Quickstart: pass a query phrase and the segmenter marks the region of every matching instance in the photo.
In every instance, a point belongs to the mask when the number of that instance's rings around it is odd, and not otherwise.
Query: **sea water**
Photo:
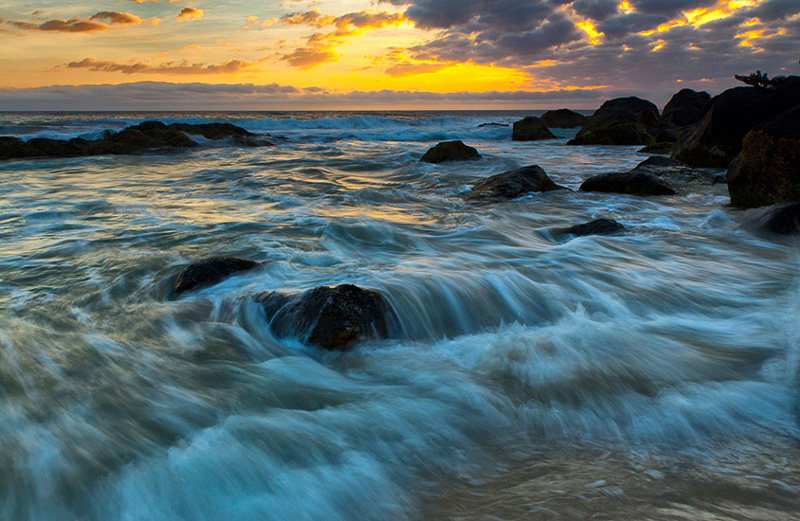
[[[800,250],[796,241],[753,235],[742,227],[742,213],[730,207],[724,184],[688,195],[650,198],[576,191],[584,179],[597,173],[628,170],[646,158],[635,147],[565,146],[576,130],[556,130],[557,140],[513,143],[510,128],[480,123],[510,123],[534,112],[215,113],[0,113],[0,135],[92,139],[148,119],[197,123],[227,121],[273,137],[275,147],[249,148],[203,141],[201,148],[130,155],[0,161],[0,520],[253,520],[740,519],[791,520],[800,517],[800,454],[797,401],[800,356]],[[295,291],[348,282],[382,292],[395,314],[389,339],[365,341],[347,352],[330,352],[272,335],[263,311],[251,296],[265,290]],[[534,163],[571,191],[531,194],[512,201],[488,204],[466,202],[462,195],[484,177]],[[234,276],[216,285],[171,299],[170,286],[181,266],[212,256],[237,256],[265,263],[265,268]],[[432,165],[418,160],[437,141],[460,139],[481,151],[483,160]],[[559,231],[596,218],[614,218],[628,229],[624,235],[573,238]]]

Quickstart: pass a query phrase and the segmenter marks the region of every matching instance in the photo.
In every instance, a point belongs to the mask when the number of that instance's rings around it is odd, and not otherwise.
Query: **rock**
[[[181,271],[175,280],[173,289],[176,296],[184,292],[198,287],[212,285],[217,283],[234,273],[242,271],[248,271],[261,265],[254,261],[230,257],[218,257],[207,259],[190,264]]]
[[[555,139],[557,137],[551,133],[544,122],[540,118],[529,116],[514,123],[512,131],[512,141],[531,141],[551,139]]]
[[[191,124],[183,123],[173,123],[169,127],[189,134],[200,135],[208,139],[217,140],[233,137],[242,137],[255,135],[244,129],[228,123]]]
[[[382,295],[375,290],[365,289],[349,284],[332,287],[328,286],[317,287],[298,295],[292,296],[274,292],[263,293],[256,296],[256,301],[263,305],[273,333],[279,337],[294,336],[300,338],[303,342],[331,350],[345,349],[361,339],[368,337],[386,338],[388,331],[387,324],[390,310]]]
[[[674,95],[666,105],[662,113],[662,119],[678,127],[686,127],[698,123],[706,113],[711,96],[706,91],[698,92],[687,88],[680,91]]]
[[[767,121],[800,103],[800,94],[790,89],[769,89],[750,87],[738,87],[728,90],[710,100],[710,108],[701,121],[696,127],[683,133],[680,137],[673,152],[673,157],[693,166],[726,168],[742,149],[742,142],[746,134],[756,126]]]
[[[648,145],[652,143],[657,133],[660,119],[658,108],[651,102],[634,97],[629,97],[606,101],[588,120],[578,133],[575,138],[569,141],[567,145]]]
[[[649,145],[637,151],[638,153],[647,154],[660,154],[669,155],[673,149],[675,142],[658,142],[651,145]]]
[[[546,192],[556,190],[567,190],[552,181],[541,167],[533,165],[495,175],[482,180],[475,184],[472,190],[464,196],[469,200],[504,200],[516,198],[530,192]]]
[[[643,196],[674,195],[677,193],[673,188],[652,174],[633,170],[633,171],[621,173],[610,173],[602,174],[591,177],[584,181],[580,188],[581,191],[616,193]]]
[[[729,165],[727,176],[728,188],[732,204],[741,207],[759,207],[784,202],[800,201],[800,104],[765,123],[757,126],[744,137],[741,154]]]
[[[680,162],[664,156],[651,156],[634,168],[631,172],[640,172],[649,174],[683,193],[697,191],[708,188],[719,182],[718,177],[718,171],[701,170],[693,168]]]
[[[492,122],[488,122],[490,123],[483,123],[478,125],[478,128],[481,128],[489,126],[505,127],[509,127],[511,125]]]
[[[574,235],[578,237],[592,235],[610,235],[625,232],[625,227],[616,221],[604,218],[602,219],[598,219],[582,224],[573,226],[568,228],[563,231],[564,234]]]
[[[760,232],[767,232],[780,235],[796,235],[800,234],[800,202],[792,202],[790,203],[782,203],[761,208],[751,209],[745,212],[744,220],[747,227]]]
[[[549,128],[575,128],[583,126],[586,123],[587,117],[581,114],[565,108],[561,109],[547,111],[541,118]]]
[[[461,140],[442,142],[427,151],[420,160],[421,162],[436,163],[434,164],[450,161],[478,160],[482,157],[475,148],[466,145]]]

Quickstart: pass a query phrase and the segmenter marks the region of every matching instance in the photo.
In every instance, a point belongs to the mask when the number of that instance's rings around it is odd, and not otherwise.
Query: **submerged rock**
[[[482,180],[475,184],[472,190],[464,196],[469,200],[504,200],[516,198],[530,192],[546,192],[556,190],[566,190],[566,188],[558,185],[552,181],[543,169],[536,164],[495,175]]]
[[[744,217],[746,226],[757,231],[763,232],[767,232],[780,235],[800,235],[800,202],[792,202],[778,204],[765,207],[748,210]]]
[[[530,116],[522,119],[513,124],[512,137],[512,141],[531,141],[551,139],[557,138],[549,130],[546,124],[539,118]]]
[[[579,187],[581,191],[615,193],[644,196],[674,195],[678,193],[669,185],[650,173],[634,170],[629,172],[600,174],[589,178]]]
[[[674,158],[694,166],[725,168],[741,152],[743,140],[747,133],[757,125],[764,123],[800,103],[800,94],[792,90],[745,87],[738,87],[727,90],[710,101],[710,108],[701,121],[696,127],[682,134],[673,151]]]
[[[582,224],[573,226],[568,228],[563,231],[564,234],[579,236],[598,235],[610,235],[625,232],[625,227],[621,224],[614,220],[605,218],[601,218]]]
[[[435,164],[450,161],[478,160],[482,157],[475,148],[465,145],[461,140],[442,142],[427,151],[419,161]]]
[[[186,291],[199,287],[211,285],[215,284],[226,278],[232,274],[238,272],[251,270],[261,265],[259,263],[249,260],[230,257],[215,257],[196,262],[187,266],[180,272],[175,281],[173,286],[174,294],[178,295]]]
[[[573,140],[568,141],[568,145],[650,145],[659,131],[660,118],[658,108],[651,102],[635,97],[613,99],[607,101],[589,118]]]
[[[711,98],[710,94],[704,91],[699,92],[687,88],[680,91],[674,95],[666,105],[662,113],[662,119],[678,127],[685,127],[696,124],[702,119],[706,112]]]
[[[587,117],[581,114],[571,110],[564,108],[563,109],[551,110],[542,115],[541,120],[550,128],[575,128],[580,127],[585,124]]]
[[[756,207],[785,202],[800,201],[800,104],[792,109],[753,129],[744,137],[741,154],[730,164],[727,173],[728,188],[732,204],[741,207]]]
[[[274,334],[279,337],[296,336],[304,342],[331,350],[345,349],[363,338],[385,338],[388,333],[388,317],[391,310],[379,292],[349,284],[332,287],[323,286],[312,289],[298,295],[288,295],[276,292],[261,293],[255,297],[256,301],[262,304]]]
[[[481,128],[489,126],[504,127],[508,127],[511,125],[507,124],[500,123],[494,122],[490,122],[486,123],[478,124],[478,128]]]

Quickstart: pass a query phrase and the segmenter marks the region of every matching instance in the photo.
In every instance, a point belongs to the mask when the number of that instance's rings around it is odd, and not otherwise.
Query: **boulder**
[[[647,154],[657,154],[668,155],[672,152],[675,142],[658,142],[647,146],[637,151],[638,153]]]
[[[741,207],[756,207],[785,202],[800,201],[800,104],[792,109],[765,123],[757,126],[744,137],[741,154],[730,164],[727,174],[728,189],[732,204]]]
[[[529,116],[513,124],[512,135],[512,140],[517,141],[531,141],[551,139],[555,139],[557,137],[551,133],[544,121],[537,117]]]
[[[666,105],[662,113],[662,119],[678,127],[686,127],[698,123],[706,113],[711,96],[706,91],[698,92],[687,88],[680,91],[674,95]]]
[[[584,181],[580,188],[581,191],[615,193],[644,196],[674,195],[678,193],[668,184],[651,174],[633,170],[633,171],[621,173],[610,173],[602,174],[591,177]]]
[[[254,298],[263,306],[273,332],[279,338],[292,336],[298,338],[305,343],[331,350],[345,349],[363,338],[385,338],[388,334],[388,319],[391,310],[380,292],[348,284],[333,287],[325,286],[315,288],[298,295],[288,295],[277,292],[264,292]]]
[[[660,118],[658,108],[651,102],[635,97],[629,97],[606,101],[588,120],[578,133],[575,138],[569,141],[567,145],[650,145],[659,131]]]
[[[697,169],[670,158],[662,156],[651,156],[634,168],[631,172],[645,173],[653,176],[681,192],[688,192],[697,191],[711,186],[718,183],[719,171]]]
[[[535,165],[520,168],[486,178],[475,184],[472,190],[464,196],[469,200],[506,200],[516,198],[530,192],[546,192],[556,190],[567,190],[552,181],[541,167]]]
[[[442,142],[427,151],[420,160],[422,162],[434,163],[436,164],[449,161],[479,160],[482,157],[475,148],[466,145],[460,140],[454,141]]]
[[[800,234],[800,202],[793,202],[789,203],[783,203],[749,210],[745,212],[744,218],[746,226],[760,232],[767,232],[780,235],[796,235]]]
[[[232,274],[238,272],[251,270],[261,265],[259,263],[249,260],[230,257],[215,257],[193,263],[185,267],[178,275],[174,283],[173,288],[174,294],[178,295],[186,291],[199,287],[211,285],[215,284],[226,278]]]
[[[727,90],[710,101],[710,108],[699,124],[681,135],[673,151],[673,157],[693,166],[726,168],[741,150],[744,137],[754,127],[771,119],[800,103],[800,93],[790,89],[770,89],[751,87],[738,87]]]
[[[575,128],[583,126],[586,123],[587,117],[581,114],[565,108],[561,109],[551,110],[542,115],[541,120],[550,128]]]
[[[600,218],[583,224],[573,226],[568,228],[563,231],[564,234],[579,236],[598,235],[610,235],[624,232],[625,228],[623,225],[611,219]]]

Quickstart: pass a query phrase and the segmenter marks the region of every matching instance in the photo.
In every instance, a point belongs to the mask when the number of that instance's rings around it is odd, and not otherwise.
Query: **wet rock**
[[[706,91],[698,92],[687,88],[680,91],[673,96],[664,108],[662,115],[662,119],[678,127],[686,127],[698,123],[706,113],[711,96]]]
[[[638,152],[644,154],[657,154],[668,155],[672,152],[675,142],[658,142],[651,145],[641,148]]]
[[[557,138],[549,130],[547,126],[540,118],[530,116],[522,119],[513,124],[512,135],[512,140],[517,141],[531,141],[551,139]]]
[[[601,218],[582,224],[573,226],[568,228],[563,231],[564,234],[579,236],[600,235],[611,235],[625,232],[625,227],[616,221],[611,219]]]
[[[615,193],[643,196],[673,195],[678,194],[671,186],[652,174],[634,170],[629,172],[600,174],[589,178],[580,186],[580,191]]]
[[[482,180],[475,184],[472,190],[464,196],[469,200],[506,200],[516,198],[530,192],[546,192],[556,190],[566,190],[566,188],[558,185],[552,181],[543,169],[536,164],[495,175]]]
[[[365,289],[349,284],[332,287],[324,286],[315,288],[298,295],[288,295],[276,292],[259,293],[255,298],[264,308],[273,333],[279,337],[294,336],[311,345],[316,345],[329,350],[344,350],[363,338],[385,338],[388,333],[387,323],[390,310],[382,295],[375,290]]]
[[[706,189],[718,182],[719,171],[702,170],[691,167],[673,159],[662,156],[651,156],[634,168],[631,172],[636,172],[649,174],[667,184],[672,188],[682,193],[694,192]]]
[[[200,287],[216,284],[236,272],[251,270],[261,265],[259,263],[249,260],[230,257],[217,257],[207,259],[190,264],[181,271],[174,282],[173,291],[176,296],[186,291]]]
[[[783,203],[749,210],[745,212],[744,220],[746,227],[759,232],[767,232],[780,235],[800,235],[800,202],[792,202],[790,203]]]
[[[785,202],[800,201],[800,104],[792,109],[765,123],[755,127],[744,137],[741,154],[730,164],[727,173],[728,188],[732,204],[741,207],[756,207]]]
[[[674,158],[693,166],[725,168],[741,152],[744,136],[757,125],[764,123],[800,103],[800,93],[787,89],[769,89],[750,87],[739,87],[727,90],[710,101],[710,108],[699,124],[681,135],[673,152]]]
[[[575,138],[569,141],[567,145],[648,145],[652,143],[659,130],[660,118],[658,108],[651,102],[635,97],[629,97],[606,101],[588,120],[578,133]]]
[[[449,161],[455,161],[478,160],[482,157],[475,148],[465,145],[461,140],[454,140],[456,141],[442,142],[427,151],[419,161],[438,164]]]
[[[478,125],[478,128],[481,128],[489,126],[503,127],[507,127],[511,126],[509,124],[505,124],[493,122],[489,122],[487,123],[483,123]]]
[[[549,128],[575,128],[583,126],[586,123],[587,117],[581,114],[565,108],[561,109],[548,111],[540,117]]]

